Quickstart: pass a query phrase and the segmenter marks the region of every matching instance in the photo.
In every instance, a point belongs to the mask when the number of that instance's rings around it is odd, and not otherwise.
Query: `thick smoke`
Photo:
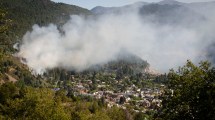
[[[40,74],[49,69],[58,67],[73,70],[82,71],[94,65],[103,64],[116,59],[118,54],[124,50],[128,51],[139,56],[143,59],[148,61],[153,68],[166,73],[170,68],[174,68],[184,64],[188,58],[196,63],[204,59],[206,55],[205,51],[207,47],[211,42],[211,38],[213,37],[212,31],[214,27],[206,21],[203,25],[199,25],[195,27],[187,27],[183,25],[161,24],[154,23],[140,17],[137,12],[131,12],[131,13],[103,15],[95,18],[95,17],[72,16],[70,20],[59,30],[56,25],[50,24],[49,26],[41,27],[34,25],[32,31],[26,33],[23,38],[23,41],[20,46],[20,50],[18,56],[26,59],[26,64],[38,74]]]

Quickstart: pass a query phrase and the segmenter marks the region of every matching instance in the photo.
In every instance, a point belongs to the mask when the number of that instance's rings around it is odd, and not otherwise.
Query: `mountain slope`
[[[41,26],[43,25],[47,25],[51,23],[54,23],[60,25],[66,22],[70,17],[70,15],[77,14],[89,15],[92,13],[86,9],[77,6],[64,4],[65,3],[56,3],[52,2],[49,0],[0,0],[0,10],[2,10],[6,11],[6,14],[5,19],[9,19],[13,21],[10,24],[9,28],[0,34],[0,83],[3,83],[7,81],[14,80],[18,80],[20,84],[25,84],[35,86],[39,86],[43,84],[44,80],[41,79],[43,78],[37,77],[32,75],[31,72],[27,66],[22,64],[19,59],[13,56],[12,53],[14,53],[15,49],[13,49],[13,44],[20,40],[21,40],[22,36],[28,31],[31,29],[32,25],[37,24]],[[0,23],[1,25],[5,23]]]
[[[163,5],[167,4],[170,5],[181,5],[185,4],[174,0],[164,0],[159,2],[158,3],[158,4]]]
[[[139,11],[140,16],[144,18],[142,19],[149,19],[149,21],[152,21],[156,23],[167,24],[179,24],[179,25],[183,24],[188,25],[191,23],[193,23],[204,20],[205,18],[204,14],[200,14],[197,10],[194,10],[199,8],[195,7],[189,7],[194,5],[192,4],[183,3],[173,0],[164,0],[157,3],[152,3],[138,2],[134,4],[124,6],[120,7],[101,7],[101,6],[93,8],[91,11],[95,14],[99,15],[106,14],[125,14],[129,12],[135,12]],[[200,6],[202,5],[202,7],[206,5],[204,4],[197,3],[201,5]]]
[[[172,4],[148,4],[150,5],[146,5],[142,7],[141,7],[139,11],[141,16],[144,18],[149,17],[150,21],[157,22],[155,23],[167,24],[182,25],[189,26],[191,22],[192,23],[199,23],[199,21],[203,21],[205,19],[204,15],[198,13],[182,5]]]
[[[91,8],[91,12],[97,15],[108,14],[116,13],[120,14],[125,12],[134,11],[143,6],[148,4],[150,3],[144,2],[137,2],[135,3],[123,6],[117,7],[106,7],[98,6],[92,9]]]
[[[212,16],[215,16],[215,11],[214,13],[215,9],[215,1],[211,1],[213,2],[201,2],[193,3],[185,4],[186,8],[187,6],[188,8],[193,10],[194,11],[199,13],[203,15],[206,15],[207,18],[212,19],[214,20],[215,18]],[[205,14],[206,13],[208,14]]]
[[[26,32],[27,31],[31,29],[32,25],[36,24],[41,25],[46,25],[51,23],[60,24],[64,23],[65,21],[69,19],[70,15],[75,14],[81,14],[88,15],[92,13],[86,9],[77,6],[65,4],[63,3],[55,3],[49,0],[0,0],[0,8],[6,10],[8,13],[6,17],[9,19],[13,20],[11,28],[4,37],[8,43],[0,43],[1,44],[13,44],[23,36]]]

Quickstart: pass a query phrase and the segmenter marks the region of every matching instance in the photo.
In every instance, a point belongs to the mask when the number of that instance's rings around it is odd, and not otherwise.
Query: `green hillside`
[[[12,44],[14,44],[16,41],[21,39],[22,37],[26,32],[27,31],[31,29],[32,25],[37,24],[42,26],[47,25],[51,23],[60,24],[65,23],[70,17],[70,15],[77,14],[79,14],[88,15],[92,13],[86,9],[77,6],[65,4],[63,3],[56,3],[49,0],[0,0],[0,8],[6,11],[7,11],[6,18],[12,20],[11,25],[9,31],[8,31],[3,34],[1,34],[0,43],[2,45],[6,45],[11,48]]]
[[[0,0],[0,27],[0,81],[2,82],[14,80],[12,81],[19,81],[31,85],[35,86],[37,83],[41,85],[39,81],[40,78],[37,78],[31,74],[27,66],[23,65],[18,58],[11,55],[16,51],[13,49],[13,45],[17,42],[21,40],[23,35],[28,31],[32,29],[30,28],[35,24],[42,26],[52,23],[59,25],[65,23],[70,17],[70,15],[78,14],[85,15],[89,15],[92,13],[86,9],[77,6],[60,3],[56,3],[49,0]]]

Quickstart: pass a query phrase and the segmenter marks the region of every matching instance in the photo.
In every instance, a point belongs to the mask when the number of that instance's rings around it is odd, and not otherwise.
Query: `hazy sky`
[[[120,6],[133,3],[139,1],[140,1],[142,0],[52,0],[53,1],[57,2],[61,2],[75,5],[90,9],[91,9],[96,6],[104,6],[108,7],[113,6]],[[176,1],[185,2],[202,2],[211,1],[215,1],[215,0],[178,0]],[[158,2],[162,0],[143,0],[142,1],[147,2]]]

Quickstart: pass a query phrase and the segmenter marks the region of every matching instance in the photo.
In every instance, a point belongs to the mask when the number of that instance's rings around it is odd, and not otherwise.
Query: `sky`
[[[62,2],[64,3],[76,5],[84,8],[91,9],[97,6],[111,7],[114,6],[121,6],[134,3],[142,0],[53,0],[51,1],[58,2]],[[200,2],[213,1],[215,0],[178,0],[176,1],[183,2],[187,2],[185,3],[194,2]],[[148,2],[158,2],[162,0],[143,0],[141,1]]]

